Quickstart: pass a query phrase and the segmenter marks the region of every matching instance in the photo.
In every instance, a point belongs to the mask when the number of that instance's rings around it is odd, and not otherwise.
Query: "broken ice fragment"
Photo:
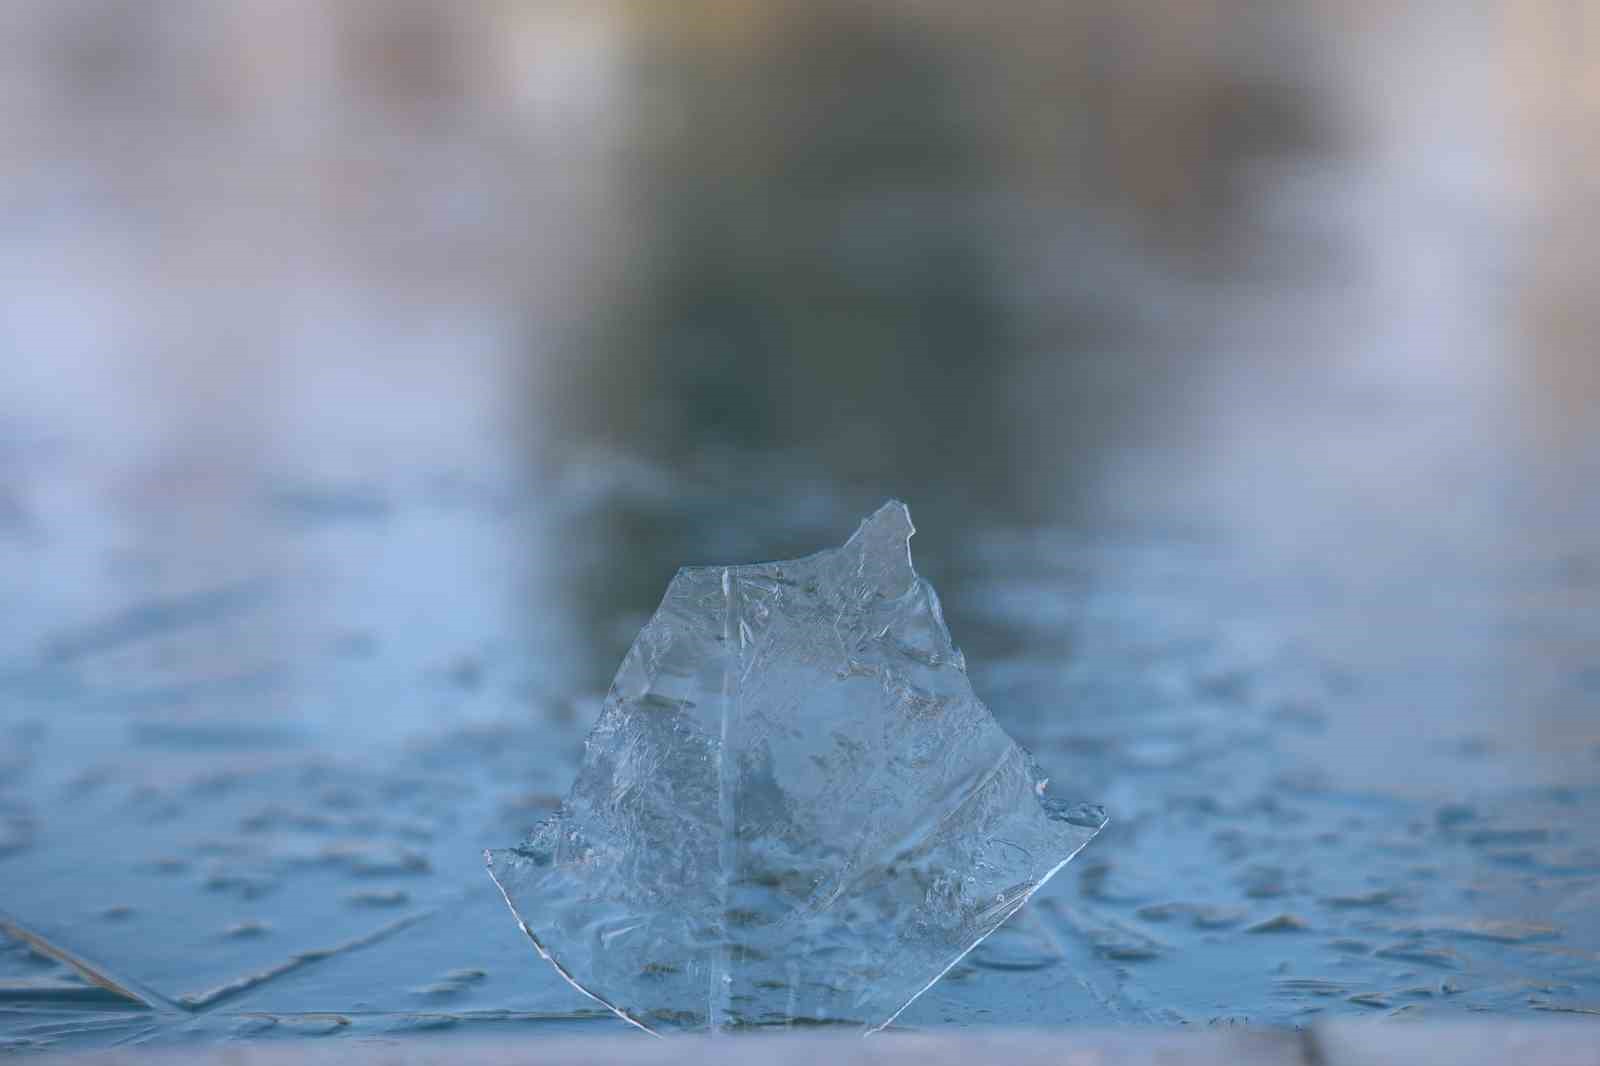
[[[1015,911],[1097,833],[1106,820],[1098,806],[1064,804],[1046,795],[1046,778],[974,695],[932,589],[911,567],[909,511],[893,501],[868,518],[843,547],[788,562],[682,569],[624,659],[590,738],[574,785],[562,808],[517,848],[486,853],[487,864],[525,934],[568,981],[630,1022],[650,1030],[823,1022],[884,1026]]]

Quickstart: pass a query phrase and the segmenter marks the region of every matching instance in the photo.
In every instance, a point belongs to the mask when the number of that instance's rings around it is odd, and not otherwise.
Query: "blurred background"
[[[475,868],[477,848],[512,842],[563,794],[610,674],[677,565],[793,556],[840,542],[886,496],[905,498],[922,530],[913,546],[995,715],[1076,793],[1107,804],[1115,823],[1016,930],[932,992],[909,1023],[1298,1021],[1320,1011],[1565,1010],[1600,1001],[1600,836],[1578,815],[1600,795],[1600,295],[1587,223],[1600,207],[1600,10],[1586,0],[1326,4],[1141,0],[1111,5],[807,0],[153,3],[52,0],[0,9],[0,915],[155,1002],[235,1012],[203,1035],[334,1010],[593,1020],[545,979]],[[391,960],[350,965],[347,991],[317,968],[204,998],[339,929],[355,939],[415,915]],[[437,981],[439,945],[503,944],[504,966],[468,959]],[[59,962],[16,947],[17,981]],[[37,1040],[91,1041],[81,1025]]]

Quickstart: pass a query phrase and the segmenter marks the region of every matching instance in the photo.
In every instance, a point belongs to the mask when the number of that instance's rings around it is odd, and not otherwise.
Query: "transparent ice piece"
[[[843,547],[793,561],[680,570],[619,668],[566,803],[518,847],[485,853],[488,866],[525,934],[568,981],[625,1019],[647,1030],[843,1022],[880,1029],[1020,907],[1097,833],[1106,820],[1100,807],[1053,800],[1033,759],[1006,734],[973,692],[931,586],[911,567],[909,510],[892,501],[870,516]]]

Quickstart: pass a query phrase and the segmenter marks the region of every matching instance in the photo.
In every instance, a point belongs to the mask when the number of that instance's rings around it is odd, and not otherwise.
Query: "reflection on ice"
[[[932,588],[911,568],[909,511],[894,501],[874,513],[843,547],[789,562],[681,569],[621,665],[566,803],[519,847],[488,853],[489,868],[525,932],[565,978],[627,1019],[650,1030],[834,1022],[883,1027],[1015,911],[1097,833],[1106,820],[1099,806],[1066,804],[1045,794],[1047,781],[974,694]]]

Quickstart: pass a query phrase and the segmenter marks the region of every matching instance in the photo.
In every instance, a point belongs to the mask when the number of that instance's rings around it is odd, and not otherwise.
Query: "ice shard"
[[[915,573],[908,548],[913,528],[905,505],[891,501],[868,518],[844,546],[792,561],[680,569],[618,670],[566,803],[519,846],[485,854],[491,873],[532,944],[568,981],[630,1022],[652,1031],[838,1022],[880,1029],[1014,912],[1093,837],[1106,822],[1101,808],[1052,799],[1033,759],[1006,734],[973,691],[932,587]]]

